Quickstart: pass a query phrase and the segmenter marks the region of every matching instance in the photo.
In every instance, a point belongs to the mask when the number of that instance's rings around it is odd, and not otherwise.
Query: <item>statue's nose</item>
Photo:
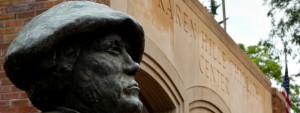
[[[137,72],[139,69],[139,64],[137,62],[133,61],[131,57],[128,55],[123,65],[123,70],[126,74],[134,76]]]

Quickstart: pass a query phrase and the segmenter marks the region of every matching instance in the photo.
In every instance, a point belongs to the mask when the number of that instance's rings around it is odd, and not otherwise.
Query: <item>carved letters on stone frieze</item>
[[[218,41],[218,45],[214,38],[208,35],[201,27],[205,25],[200,23],[199,24],[199,20],[194,20],[190,14],[187,10],[183,10],[181,5],[172,0],[159,0],[155,3],[157,3],[157,7],[168,17],[174,21],[174,24],[177,24],[181,30],[185,32],[187,37],[183,38],[191,38],[195,39],[198,38],[200,46],[199,54],[198,59],[199,57],[199,63],[198,68],[200,71],[201,78],[210,81],[221,91],[221,95],[225,95],[224,97],[228,98],[230,95],[230,88],[229,83],[230,79],[236,81],[241,87],[244,90],[254,99],[259,102],[262,102],[262,95],[259,94],[257,82],[255,82],[248,77],[251,75],[244,73],[245,69],[242,70],[241,67],[237,66],[236,62],[235,62],[228,58],[227,54],[224,49],[220,45]],[[212,87],[211,85],[207,87]]]

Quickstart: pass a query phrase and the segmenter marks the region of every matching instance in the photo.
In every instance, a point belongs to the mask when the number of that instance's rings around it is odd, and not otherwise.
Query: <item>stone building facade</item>
[[[197,0],[91,0],[93,1],[106,4],[113,8],[127,13],[137,19],[144,28],[146,37],[145,52],[141,64],[141,68],[136,78],[140,85],[141,89],[141,98],[145,106],[144,113],[230,113],[272,113],[275,105],[272,100],[271,83],[266,77],[236,44],[207,11]],[[7,47],[14,38],[19,30],[33,17],[53,6],[66,0],[2,0],[0,3],[0,63],[2,66]],[[32,106],[25,93],[14,87],[7,77],[1,65],[0,72],[0,113],[38,113],[38,110]],[[282,99],[278,98],[276,102],[282,105]]]

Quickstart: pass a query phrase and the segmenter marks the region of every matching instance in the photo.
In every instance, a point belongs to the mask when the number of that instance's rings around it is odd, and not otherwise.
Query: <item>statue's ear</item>
[[[69,43],[64,43],[60,45],[55,46],[54,48],[47,52],[47,54],[43,55],[42,59],[38,61],[41,61],[37,67],[36,67],[39,72],[37,73],[47,76],[61,76],[59,77],[68,76],[73,70],[73,68],[77,60],[80,55],[81,51],[81,46],[78,45],[78,44],[71,42],[67,42]]]
[[[71,74],[69,73],[73,71],[74,66],[76,63],[81,53],[82,49],[80,45],[76,43],[71,43],[73,44],[63,46],[56,49],[54,57],[52,58],[54,62],[56,69],[54,70],[56,74],[61,75],[66,75]]]

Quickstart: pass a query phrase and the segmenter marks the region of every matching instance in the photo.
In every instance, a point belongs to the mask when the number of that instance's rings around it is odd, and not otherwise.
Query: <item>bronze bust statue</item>
[[[32,19],[29,23],[26,24],[9,47],[5,58],[4,67],[9,78],[15,86],[25,91],[28,95],[33,105],[45,113],[140,113],[142,109],[142,104],[138,97],[139,93],[138,85],[134,78],[135,74],[139,69],[139,64],[141,60],[144,49],[144,33],[140,24],[133,18],[119,11],[115,11],[104,5],[86,1],[69,1],[57,5]]]

